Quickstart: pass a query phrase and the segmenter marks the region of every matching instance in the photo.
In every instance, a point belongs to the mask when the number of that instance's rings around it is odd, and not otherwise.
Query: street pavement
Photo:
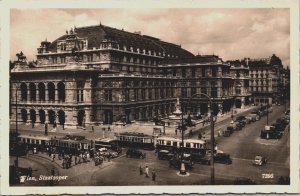
[[[178,169],[170,168],[168,161],[158,160],[154,151],[141,150],[147,154],[145,159],[126,158],[125,153],[127,149],[123,149],[123,154],[119,157],[110,161],[106,160],[102,165],[96,166],[92,160],[89,162],[78,165],[74,165],[74,160],[71,169],[63,169],[61,160],[56,159],[52,163],[48,155],[39,153],[20,158],[20,164],[24,167],[30,166],[36,170],[32,175],[39,175],[44,172],[48,174],[50,168],[54,167],[56,172],[60,175],[68,175],[68,180],[61,181],[55,184],[59,186],[68,185],[93,185],[95,186],[116,185],[203,185],[210,184],[210,173],[211,167],[206,165],[195,164],[193,170],[189,171],[187,176],[182,176],[178,175]],[[289,176],[289,161],[290,153],[289,144],[289,130],[286,130],[284,136],[279,140],[264,140],[259,137],[260,130],[266,125],[266,117],[263,117],[261,120],[250,124],[243,128],[243,130],[234,132],[230,137],[216,137],[218,149],[230,154],[233,161],[231,165],[218,164],[214,164],[216,184],[233,184],[234,179],[238,177],[245,177],[253,179],[259,184],[277,184],[279,176]],[[86,137],[98,137],[112,135],[119,129],[111,125],[111,132],[101,130],[104,127],[94,127],[94,132],[87,127],[86,130],[75,130],[75,134],[86,133]],[[231,121],[231,113],[218,118],[216,125],[216,131],[224,129]],[[280,106],[273,106],[273,113],[269,113],[269,124],[273,123],[278,117],[282,116],[284,107]],[[252,165],[253,158],[259,154],[268,157],[268,164],[261,167]],[[155,170],[157,176],[155,181],[140,174],[139,169],[140,165],[144,168],[148,165],[150,173]],[[203,126],[200,124],[193,128],[195,133],[194,138],[197,138],[197,132],[205,132],[206,138],[210,138],[210,129],[209,125]],[[24,129],[29,127],[29,125],[20,126],[21,132],[34,133],[44,133],[40,130],[33,130],[29,131]],[[249,112],[255,108],[251,107],[234,114],[237,116]],[[33,185],[44,185],[45,182],[25,182],[24,186]],[[61,129],[48,134],[64,134]],[[273,178],[263,178],[263,174],[273,174]],[[68,128],[65,132],[71,132]],[[134,125],[129,125],[128,127],[134,127]],[[139,130],[143,127],[139,125]]]

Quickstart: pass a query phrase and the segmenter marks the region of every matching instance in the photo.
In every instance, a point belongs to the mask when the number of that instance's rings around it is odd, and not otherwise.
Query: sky
[[[15,54],[21,51],[26,55],[28,60],[36,60],[35,56],[40,43],[46,39],[51,42],[63,35],[74,26],[79,27],[97,25],[101,24],[131,32],[140,31],[144,35],[152,36],[171,43],[177,44],[196,55],[199,54],[203,55],[214,54],[219,56],[224,60],[242,59],[246,57],[253,58],[263,58],[272,56],[274,54],[281,58],[284,66],[290,66],[290,14],[288,9],[278,8],[274,9],[262,8],[209,9],[199,8],[175,8],[165,9],[161,8],[151,9],[120,9],[116,8],[96,9],[38,9],[12,9],[10,15],[10,60],[16,60]]]

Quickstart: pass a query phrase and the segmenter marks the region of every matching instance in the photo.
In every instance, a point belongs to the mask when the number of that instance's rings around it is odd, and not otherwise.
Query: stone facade
[[[157,116],[166,117],[174,112],[177,96],[181,100],[184,112],[195,114],[205,114],[209,111],[207,98],[203,97],[201,93],[211,97],[215,113],[220,115],[231,110],[237,98],[243,100],[248,98],[248,68],[243,67],[233,68],[216,55],[195,56],[177,45],[165,42],[153,37],[127,32],[102,25],[72,29],[64,35],[52,42],[43,41],[37,51],[37,61],[29,66],[24,60],[15,61],[10,75],[11,81],[10,116],[13,123],[16,118],[16,109],[18,113],[18,121],[26,123],[47,123],[70,127],[98,124],[127,123],[137,120],[142,121],[148,121]],[[251,89],[252,80],[249,87],[252,92],[266,89],[256,87]],[[240,77],[233,77],[234,70],[240,73]],[[251,75],[256,68],[249,65]],[[272,77],[272,89],[275,89],[275,82]],[[241,91],[237,94],[237,88],[241,84]],[[275,73],[267,72],[275,78]],[[264,70],[256,74],[265,73]],[[193,99],[189,98],[194,95]]]

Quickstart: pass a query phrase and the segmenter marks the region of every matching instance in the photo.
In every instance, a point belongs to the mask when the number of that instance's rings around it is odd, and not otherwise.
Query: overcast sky
[[[224,60],[241,59],[245,57],[256,58],[268,57],[275,54],[281,58],[285,66],[289,66],[290,62],[289,48],[290,34],[290,26],[289,9],[283,9],[204,9],[199,8],[195,9],[20,9],[14,9],[11,11],[10,34],[10,58],[15,61],[16,57],[15,54],[21,51],[27,56],[28,60],[34,60],[37,49],[40,45],[40,42],[46,39],[51,42],[63,34],[72,27],[78,27],[94,25],[99,25],[100,21],[104,25],[125,30],[130,32],[139,31],[143,34],[159,38],[164,41],[179,44],[184,48],[195,54],[215,54],[220,56]]]

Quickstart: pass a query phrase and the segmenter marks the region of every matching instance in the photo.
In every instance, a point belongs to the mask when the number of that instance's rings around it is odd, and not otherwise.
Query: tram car
[[[155,141],[154,136],[136,132],[123,132],[125,133],[120,133],[116,135],[117,141],[118,141],[118,145],[122,147],[137,148],[148,150],[155,150],[154,139]]]
[[[167,150],[172,152],[176,152],[176,153],[180,152],[180,149],[182,149],[182,140],[178,138],[168,137],[158,137],[156,141],[156,150],[157,152],[161,150]],[[185,153],[198,153],[205,154],[207,149],[206,146],[206,142],[202,140],[196,139],[185,139],[183,143],[183,149]]]
[[[37,135],[20,135],[18,136],[19,140],[19,143],[23,145],[24,146],[26,150],[33,150],[31,149],[36,148],[37,151],[45,151],[47,147],[49,147],[51,144],[51,138],[49,136]]]
[[[63,151],[66,153],[76,154],[81,151],[87,151],[91,149],[93,144],[91,140],[87,140],[84,136],[68,135],[66,135],[66,136],[58,138],[52,138],[51,141],[52,146],[57,148],[58,151]]]

